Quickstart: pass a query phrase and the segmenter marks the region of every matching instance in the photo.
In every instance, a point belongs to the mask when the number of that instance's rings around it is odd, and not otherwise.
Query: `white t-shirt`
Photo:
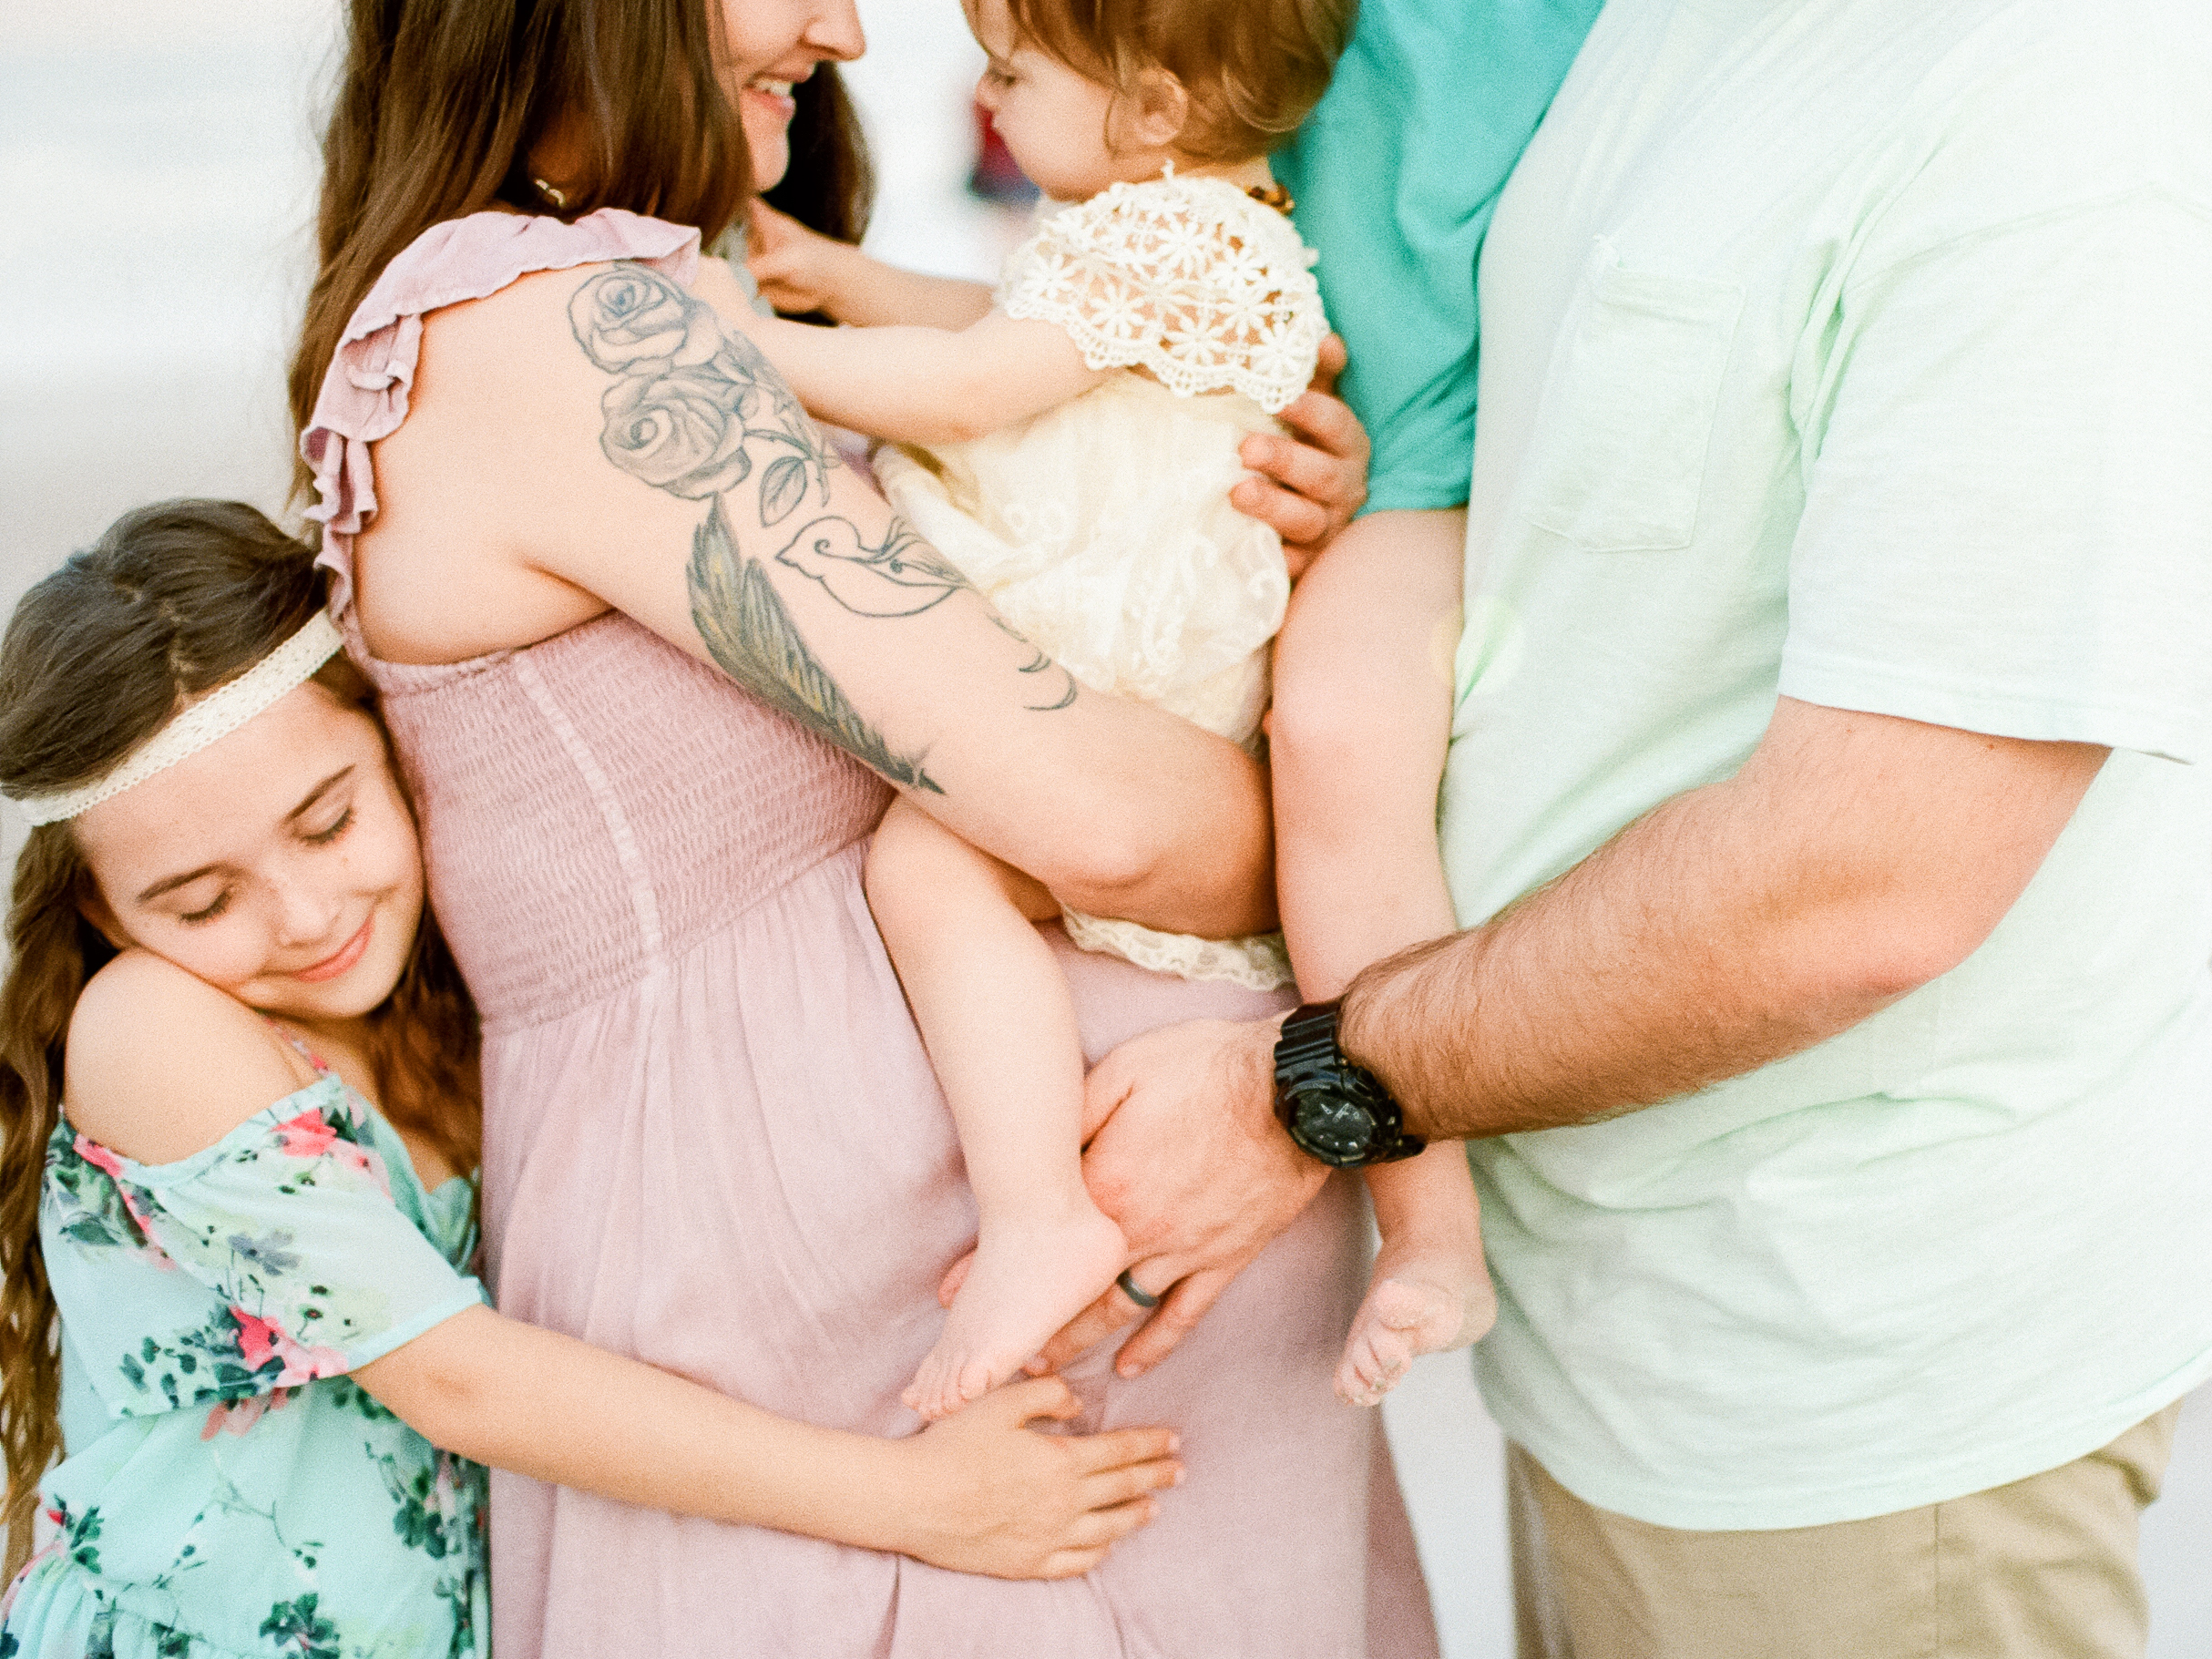
[[[1612,1122],[1480,1142],[1474,1152],[1503,1312],[1477,1364],[1492,1412],[1570,1490],[1609,1510],[1677,1528],[1782,1528],[1887,1513],[2007,1482],[2088,1453],[2212,1373],[2212,9],[2195,0],[1612,0],[1506,192],[1483,256],[1480,427],[1470,499],[1469,618],[1443,812],[1447,862],[1462,922],[1472,924],[1572,865],[1656,804],[1736,771],[1782,695],[1993,733],[2112,745],[2115,753],[2027,893],[1965,965],[1828,1043],[1751,1074]]]

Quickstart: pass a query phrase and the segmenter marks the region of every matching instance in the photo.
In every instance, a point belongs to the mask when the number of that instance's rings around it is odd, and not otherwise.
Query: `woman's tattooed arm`
[[[574,293],[568,311],[576,340],[595,366],[617,378],[602,397],[601,450],[618,466],[661,491],[711,504],[695,535],[687,576],[692,620],[712,659],[739,684],[903,786],[942,794],[918,753],[900,753],[861,714],[808,646],[763,558],[745,550],[732,515],[739,486],[754,482],[761,530],[782,527],[815,494],[828,507],[835,455],[773,367],[742,333],[725,327],[715,310],[647,266],[624,262],[593,274]],[[875,544],[845,516],[824,513],[794,533],[779,533],[773,562],[818,584],[832,600],[854,616],[887,620],[914,618],[969,587],[962,574],[895,517]],[[1066,684],[1027,707],[1042,712],[1070,706],[1077,683],[1040,651],[1019,672],[1057,673]]]
[[[693,621],[713,658],[732,679],[766,702],[844,749],[893,783],[940,795],[944,791],[924,770],[922,754],[898,754],[858,712],[807,648],[795,623],[760,562],[742,558],[729,534],[722,503],[718,499],[695,534],[688,580]],[[851,527],[846,520],[824,521]]]
[[[712,497],[743,484],[760,466],[759,516],[763,527],[779,524],[818,486],[826,501],[835,456],[772,366],[742,333],[726,329],[714,310],[647,266],[622,262],[593,276],[572,296],[568,314],[577,340],[597,368],[619,378],[602,397],[602,449],[609,460],[645,482],[685,498]]]

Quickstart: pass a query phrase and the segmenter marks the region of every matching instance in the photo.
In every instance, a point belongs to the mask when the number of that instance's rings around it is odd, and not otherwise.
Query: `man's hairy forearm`
[[[1561,877],[1478,928],[1399,954],[1363,972],[1347,994],[1342,1039],[1348,1053],[1375,1070],[1406,1106],[1410,1128],[1432,1136],[1473,1137],[1582,1122],[1655,1103],[1796,1052],[1844,1030],[1971,955],[2028,883],[2100,766],[2104,751],[2080,745],[2027,742],[1784,701],[1760,750],[1735,778],[1668,801]]]
[[[1468,1138],[1588,1121],[1663,1101],[1806,1048],[1877,1011],[1889,998],[1876,993],[1807,998],[1763,973],[1737,906],[1712,891],[1692,896],[1677,883],[1673,905],[1639,896],[1656,882],[1715,806],[1703,791],[1668,804],[1562,877],[1482,927],[1401,953],[1363,973],[1348,993],[1343,1039],[1348,1051],[1377,1072],[1407,1108],[1411,1125],[1432,1137]]]

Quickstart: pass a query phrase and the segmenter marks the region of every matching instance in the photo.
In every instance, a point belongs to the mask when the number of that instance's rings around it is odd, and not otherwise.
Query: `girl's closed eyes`
[[[319,829],[302,829],[297,839],[309,845],[319,847],[331,845],[345,834],[354,822],[353,810],[350,804],[341,809],[326,826]],[[233,889],[226,886],[202,907],[179,913],[177,919],[188,925],[198,925],[210,921],[226,913],[230,906]]]

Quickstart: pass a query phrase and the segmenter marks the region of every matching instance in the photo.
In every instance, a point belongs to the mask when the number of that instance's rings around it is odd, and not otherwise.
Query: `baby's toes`
[[[1347,1405],[1357,1407],[1372,1406],[1379,1402],[1385,1389],[1379,1383],[1379,1369],[1374,1366],[1370,1356],[1356,1357],[1348,1352],[1342,1361],[1335,1379],[1335,1391],[1338,1398]]]
[[[1464,1299],[1437,1286],[1389,1278],[1376,1285],[1370,1296],[1377,1320],[1401,1341],[1408,1357],[1439,1351],[1451,1345],[1468,1320]]]
[[[1411,1352],[1402,1336],[1384,1324],[1372,1308],[1364,1309],[1348,1338],[1336,1387],[1339,1397],[1355,1405],[1373,1405],[1409,1369]]]

